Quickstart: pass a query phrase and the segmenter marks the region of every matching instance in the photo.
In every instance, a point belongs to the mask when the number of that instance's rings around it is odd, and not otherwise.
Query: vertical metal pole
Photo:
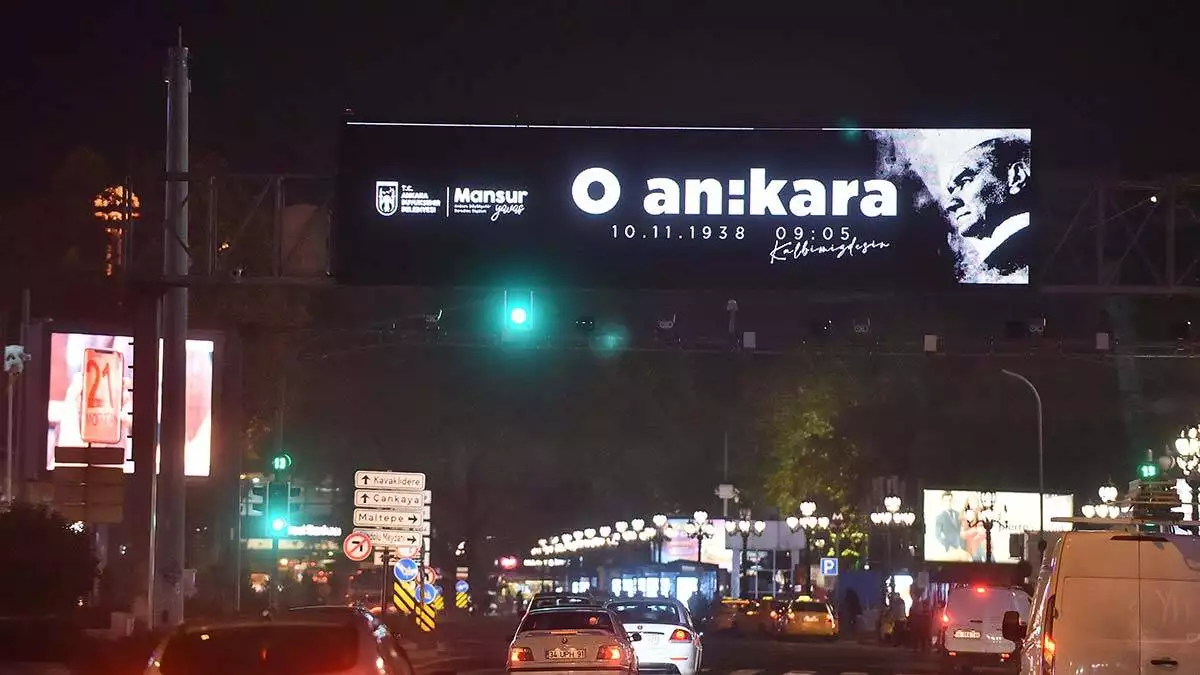
[[[247,501],[243,488],[243,481],[239,472],[237,492],[238,498],[235,545],[235,611],[240,614],[242,607],[242,565],[243,561],[242,522],[248,511]]]
[[[216,273],[216,260],[219,252],[217,204],[217,192],[215,178],[211,175],[208,179],[207,220],[207,240],[206,269],[208,276]]]
[[[274,201],[272,252],[272,270],[275,277],[283,276],[283,260],[284,254],[283,231],[284,191],[283,176],[275,178]]]
[[[1105,266],[1106,230],[1107,226],[1106,217],[1106,185],[1101,183],[1097,185],[1097,209],[1095,243],[1096,281],[1097,285],[1105,285],[1107,281]]]
[[[1038,525],[1039,541],[1039,553],[1043,553],[1045,548],[1045,534],[1044,529],[1045,523],[1044,512],[1045,496],[1044,473],[1044,443],[1043,404],[1039,392],[1034,384],[1022,375],[1005,369],[1000,372],[1020,381],[1026,385],[1034,395],[1037,408],[1037,433],[1039,501],[1038,509],[1039,521]]]
[[[15,385],[17,375],[13,373],[7,373],[7,394],[6,398],[7,406],[6,435],[6,461],[4,497],[7,504],[11,506],[15,502],[13,489],[14,457],[15,452],[14,441],[14,400],[16,389]]]
[[[176,282],[166,291],[163,327],[163,375],[161,433],[161,466],[165,507],[162,511],[164,530],[161,544],[163,556],[162,577],[166,583],[167,619],[170,626],[179,625],[183,620],[182,574],[186,563],[185,480],[187,352],[186,347],[188,328],[188,291],[181,281],[189,272],[188,227],[189,111],[190,79],[188,73],[188,50],[183,46],[181,33],[176,46],[172,51],[168,98],[168,122],[166,206],[167,230],[163,235],[164,273]]]
[[[126,524],[136,568],[143,569],[145,586],[135,593],[145,592],[148,628],[153,628],[155,599],[157,588],[156,576],[157,500],[158,410],[160,377],[161,296],[156,288],[145,287],[136,296],[133,356],[133,456],[135,472],[131,479],[129,501],[132,506]]]
[[[384,548],[382,552],[381,589],[380,608],[381,616],[385,616],[387,612],[388,602],[390,595],[388,591],[391,574],[389,573],[390,557],[390,549]]]

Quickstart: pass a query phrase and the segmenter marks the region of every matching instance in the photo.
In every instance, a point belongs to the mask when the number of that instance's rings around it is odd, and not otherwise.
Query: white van
[[[1005,615],[1004,636],[1024,640],[1020,660],[1024,675],[1179,675],[1200,673],[1200,536],[1109,531],[1068,531],[1045,558],[1033,600],[1034,604],[1028,626],[1021,625],[1016,615]]]
[[[1031,601],[1030,596],[1024,590],[1016,588],[977,585],[952,587],[948,594],[945,609],[940,617],[944,657],[948,665],[960,670],[968,670],[974,666],[1000,666],[1013,663],[1019,645],[1003,636],[1003,622],[1007,612],[1016,612],[1021,622],[1028,623]]]

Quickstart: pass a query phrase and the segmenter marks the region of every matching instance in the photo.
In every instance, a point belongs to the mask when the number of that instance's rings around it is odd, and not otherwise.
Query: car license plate
[[[981,633],[976,630],[955,630],[953,634],[953,638],[966,639],[981,639]]]
[[[582,660],[586,658],[586,651],[582,649],[566,647],[560,647],[546,651],[546,658],[553,661],[570,660]]]
[[[650,646],[658,646],[662,640],[662,636],[656,635],[645,635],[646,641]]]

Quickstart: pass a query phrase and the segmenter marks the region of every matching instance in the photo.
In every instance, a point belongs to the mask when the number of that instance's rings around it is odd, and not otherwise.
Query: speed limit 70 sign
[[[345,539],[343,543],[343,552],[350,561],[359,562],[365,560],[371,555],[373,546],[368,535],[361,532],[351,532]]]

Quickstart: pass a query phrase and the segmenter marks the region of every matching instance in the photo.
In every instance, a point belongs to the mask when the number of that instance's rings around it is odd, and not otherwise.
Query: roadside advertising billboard
[[[413,124],[350,122],[344,127],[332,237],[334,275],[344,284],[499,286],[516,283],[596,288],[763,289],[945,289],[977,284],[1029,284],[1036,223],[1032,221],[1031,133],[1029,129],[784,129]]]
[[[986,562],[986,531],[981,523],[972,523],[968,517],[972,512],[977,520],[982,507],[982,491],[936,489],[926,489],[923,494],[925,531],[924,546],[925,560],[933,562]],[[1010,534],[1038,531],[1038,494],[1034,492],[995,492],[995,504],[992,509],[998,516],[991,533],[994,561],[1000,563],[1015,563],[1022,557],[1020,548],[1010,549]],[[1073,516],[1074,495],[1046,494],[1044,498],[1044,531],[1066,531],[1072,529],[1070,524],[1052,522],[1052,518]]]
[[[56,446],[68,447],[91,446],[125,448],[125,473],[133,472],[131,431],[132,427],[133,343],[130,337],[77,333],[52,333],[50,342],[47,423],[47,469],[54,469],[54,450]],[[187,390],[185,472],[187,476],[208,476],[210,471],[212,434],[214,342],[210,340],[187,340]]]

